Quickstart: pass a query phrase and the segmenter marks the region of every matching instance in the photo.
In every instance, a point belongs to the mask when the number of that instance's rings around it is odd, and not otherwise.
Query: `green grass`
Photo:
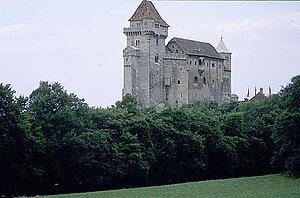
[[[192,198],[196,197],[211,198],[242,198],[247,197],[264,198],[268,197],[277,198],[300,198],[300,179],[293,179],[277,174],[275,175],[237,178],[221,180],[215,180],[195,182],[162,186],[149,187],[117,190],[83,193],[61,195],[49,196],[44,196],[51,198],[60,197],[65,198],[69,197],[82,198],[92,198],[96,197],[103,198],[147,198],[151,197],[160,198]]]

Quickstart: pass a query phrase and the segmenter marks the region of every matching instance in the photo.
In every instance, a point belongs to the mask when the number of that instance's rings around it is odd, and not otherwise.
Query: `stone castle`
[[[204,99],[211,100],[221,103],[230,101],[231,91],[231,53],[226,47],[222,39],[216,49],[211,44],[182,38],[172,38],[165,46],[165,41],[168,35],[168,28],[170,27],[161,17],[150,0],[143,0],[130,19],[130,27],[126,27],[123,32],[127,37],[127,47],[123,50],[124,64],[124,86],[122,91],[122,95],[131,94],[135,96],[140,106],[145,107],[153,105],[162,108],[169,105],[174,106],[180,106],[184,104],[190,104],[198,100],[200,101]]]

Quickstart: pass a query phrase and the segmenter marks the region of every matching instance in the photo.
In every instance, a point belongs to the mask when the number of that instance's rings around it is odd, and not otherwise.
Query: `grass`
[[[219,180],[215,180],[195,182],[179,184],[161,186],[138,188],[117,190],[83,193],[48,196],[44,197],[55,198],[59,197],[66,198],[70,197],[81,198],[137,198],[192,198],[198,197],[209,198],[242,198],[246,197],[271,198],[300,198],[300,179],[292,179],[282,175],[276,174],[277,175],[272,175],[249,177],[238,178]]]

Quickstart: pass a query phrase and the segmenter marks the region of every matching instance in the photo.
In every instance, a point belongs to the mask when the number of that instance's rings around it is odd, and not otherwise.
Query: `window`
[[[155,57],[155,62],[157,63],[159,58],[158,54],[156,54]]]
[[[199,65],[203,64],[202,63],[200,58],[198,62],[199,62]]]
[[[140,27],[140,23],[137,23],[137,27]]]
[[[207,66],[208,68],[208,64],[207,62]]]
[[[192,63],[192,61],[190,61],[190,66]]]
[[[136,40],[136,46],[139,46],[140,44],[140,40]]]
[[[182,92],[181,94],[181,99],[182,97]]]
[[[155,26],[155,28],[159,28],[160,26],[160,25],[156,23]]]
[[[177,83],[180,84],[181,83],[179,79]]]
[[[179,69],[182,71],[182,68]]]
[[[125,60],[126,64],[128,62],[128,58],[126,58]]]
[[[197,61],[195,61],[195,65],[197,65]]]
[[[176,48],[176,53],[178,53],[178,50]]]
[[[158,37],[156,40],[156,46],[158,46]]]
[[[174,48],[174,46],[171,47]]]
[[[206,79],[207,78],[203,77],[203,85],[206,85]]]
[[[194,83],[197,83],[198,81],[198,77],[196,75],[194,78]]]
[[[212,67],[215,67],[215,65],[216,64],[212,63]]]

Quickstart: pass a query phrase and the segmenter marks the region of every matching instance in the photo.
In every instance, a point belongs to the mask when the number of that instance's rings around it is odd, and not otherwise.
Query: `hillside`
[[[84,193],[50,196],[44,196],[51,198],[64,197],[62,198],[73,197],[79,198],[87,197],[91,198],[95,197],[108,198],[140,198],[144,197],[167,198],[181,198],[186,197],[190,198],[197,197],[213,198],[220,197],[234,198],[253,197],[258,197],[263,198],[268,197],[277,198],[287,198],[300,197],[300,179],[291,179],[278,174],[276,175],[271,175],[251,177],[236,178],[230,179],[195,182],[171,185],[152,187],[139,188],[119,190],[85,193]]]

